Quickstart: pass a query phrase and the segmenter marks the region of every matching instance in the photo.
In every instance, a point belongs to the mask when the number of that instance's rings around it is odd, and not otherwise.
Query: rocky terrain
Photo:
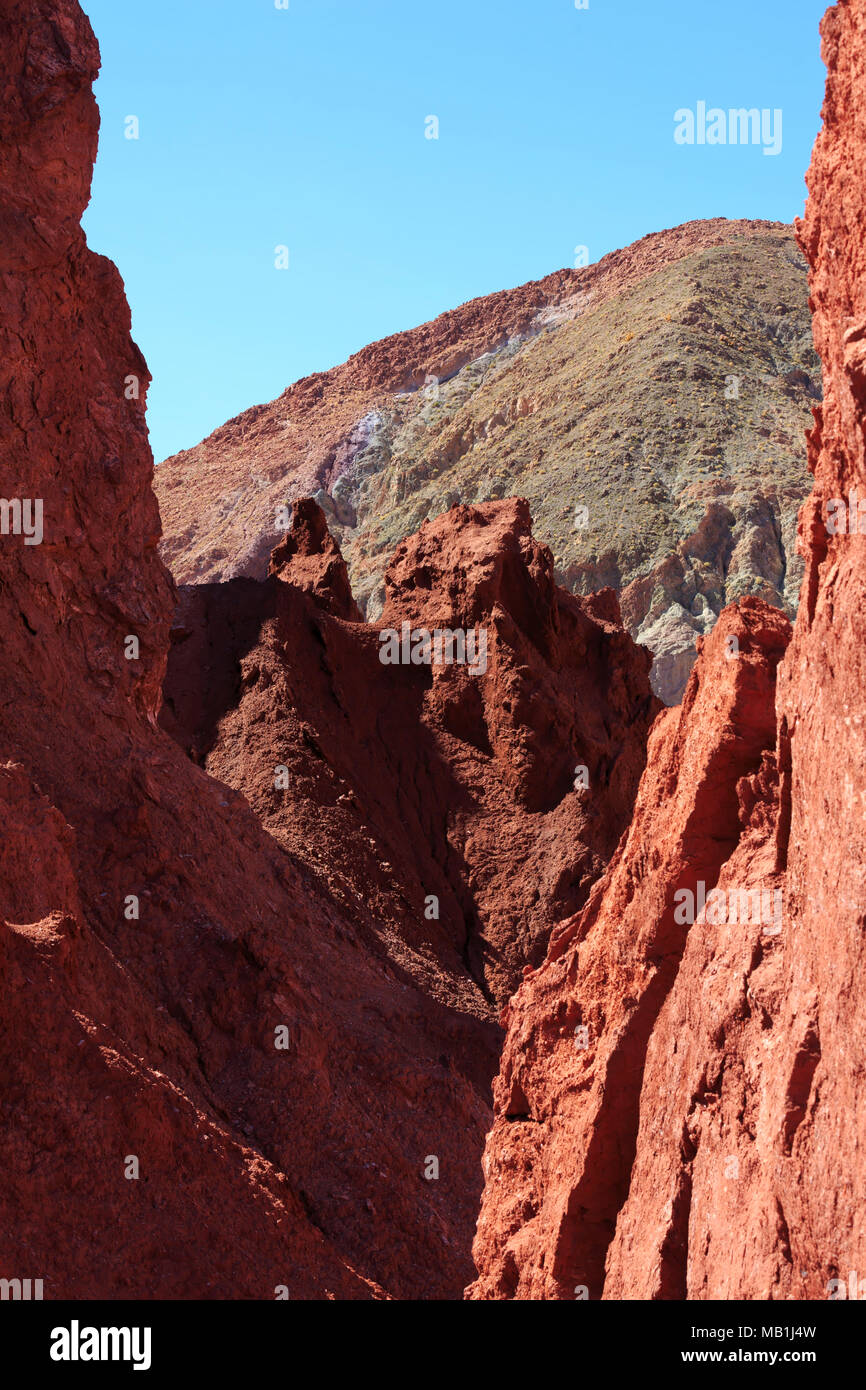
[[[320,503],[348,564],[351,586],[367,619],[378,620],[384,600],[384,571],[397,544],[449,507],[518,495],[528,499],[536,535],[553,550],[557,582],[579,595],[610,585],[620,593],[628,631],[656,655],[653,688],[669,704],[679,700],[695,655],[696,637],[709,631],[727,602],[754,593],[794,617],[802,570],[795,548],[797,510],[810,485],[802,437],[821,387],[807,304],[805,263],[790,229],[777,224],[716,219],[657,233],[582,270],[562,270],[539,282],[470,303],[422,327],[368,347],[341,367],[297,383],[271,404],[254,408],[158,468],[155,483],[164,523],[163,556],[181,583],[264,576],[289,503],[308,493]]]
[[[292,504],[289,526],[268,531],[248,490],[250,455],[222,492],[234,422],[199,451],[200,478],[184,492],[191,456],[165,467],[166,511],[188,519],[167,536],[181,589],[164,566],[145,415],[148,379],[116,268],[88,250],[80,227],[96,150],[98,45],[77,0],[0,0],[0,454],[4,461],[0,578],[0,1072],[0,1279],[42,1278],[45,1298],[358,1299],[617,1299],[814,1299],[864,1265],[863,1086],[866,779],[862,761],[866,563],[857,501],[866,479],[866,193],[860,173],[866,123],[866,0],[841,0],[823,22],[828,89],[798,242],[807,263],[824,402],[795,295],[800,275],[788,231],[766,224],[704,223],[658,235],[592,267],[469,306],[290,390],[295,418],[314,415],[290,496],[282,457],[255,496]],[[503,358],[463,399],[471,415],[522,354],[590,351],[566,336],[656,297],[675,323],[674,299],[710,283],[713,268],[775,301],[776,331],[760,318],[766,408],[791,431],[790,495],[750,462],[740,420],[724,436],[722,469],[687,503],[687,468],[665,496],[662,548],[633,572],[591,551],[592,521],[568,579],[552,538],[533,534],[534,495],[447,498],[390,536],[336,515],[346,454],[321,462],[383,393],[426,410],[425,378],[446,389],[487,352]],[[674,592],[699,646],[696,663],[674,643],[656,688],[687,680],[681,705],[664,710],[651,691],[646,622],[668,624]],[[797,527],[804,583],[794,626],[788,508],[796,506],[796,424],[811,401],[808,463],[815,480]],[[727,301],[718,278],[691,326],[719,348]],[[266,406],[241,418],[266,452],[276,418]],[[651,332],[637,349],[661,369],[667,347]],[[681,411],[700,412],[684,375]],[[538,377],[557,384],[553,356]]]
[[[866,332],[866,193],[859,173],[866,125],[866,3],[844,0],[826,15],[821,31],[828,76],[824,121],[811,164],[807,214],[796,234],[810,265],[811,300],[826,395],[808,442],[815,487],[800,517],[799,539],[806,572],[793,636],[783,616],[753,597],[727,609],[702,647],[681,708],[668,711],[654,725],[632,826],[586,908],[555,932],[547,959],[509,1002],[503,1064],[495,1087],[497,1119],[485,1152],[486,1187],[474,1252],[480,1275],[470,1291],[473,1298],[821,1299],[864,1266],[863,1066],[866,785],[862,761],[866,561],[862,535],[828,525],[834,498],[849,501],[866,480],[864,336]]]
[[[554,586],[551,554],[532,539],[526,502],[490,503],[445,513],[400,548],[386,573],[386,604],[379,626],[363,624],[351,607],[346,571],[315,502],[296,507],[292,533],[274,553],[271,578],[184,587],[181,593],[165,687],[164,725],[206,770],[243,793],[270,834],[319,876],[348,913],[364,918],[373,934],[383,924],[430,959],[431,989],[446,957],[459,977],[464,966],[488,998],[504,1005],[528,964],[541,963],[554,925],[585,902],[627,823],[645,756],[647,731],[657,707],[648,684],[649,658],[622,630],[615,596],[609,591],[581,601]],[[383,665],[381,638],[409,629],[480,631],[485,645],[477,672],[468,664]],[[275,789],[278,766],[286,786]]]
[[[45,1298],[458,1298],[474,1272],[469,1255],[483,1179],[480,1164],[501,1037],[495,1000],[508,996],[528,959],[541,960],[552,928],[585,900],[627,823],[655,710],[646,655],[621,628],[614,594],[579,601],[555,587],[551,553],[532,539],[525,502],[458,510],[402,547],[390,565],[385,623],[472,622],[489,636],[482,668],[383,665],[376,629],[358,621],[343,562],[315,504],[295,509],[292,530],[275,549],[271,576],[177,592],[157,553],[160,529],[145,422],[148,370],[133,342],[121,280],[112,264],[88,251],[80,226],[97,145],[97,43],[76,0],[2,0],[0,103],[0,436],[6,500],[43,504],[42,542],[11,525],[0,536],[0,797],[4,830],[0,860],[1,1278],[43,1278]]]

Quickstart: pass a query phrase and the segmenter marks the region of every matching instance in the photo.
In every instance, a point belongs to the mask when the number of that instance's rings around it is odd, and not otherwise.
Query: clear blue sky
[[[100,150],[86,229],[91,246],[115,259],[127,284],[135,334],[155,378],[148,405],[156,460],[194,443],[247,406],[275,397],[296,378],[335,365],[369,342],[420,323],[468,299],[534,279],[574,262],[574,246],[587,245],[592,260],[651,231],[706,216],[792,218],[803,211],[805,172],[818,126],[824,81],[817,28],[824,0],[593,0],[580,12],[571,0],[296,0],[283,12],[271,0],[82,0],[102,47]],[[783,109],[783,148],[777,157],[752,146],[682,146],[674,143],[674,111],[710,106]],[[273,266],[278,244],[289,247],[289,270]],[[139,118],[140,139],[125,139],[125,117]],[[439,119],[439,140],[425,139],[425,119]]]

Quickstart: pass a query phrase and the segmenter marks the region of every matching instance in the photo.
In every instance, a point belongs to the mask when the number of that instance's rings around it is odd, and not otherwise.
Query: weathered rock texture
[[[658,707],[648,683],[649,656],[622,629],[613,592],[579,600],[554,585],[552,554],[532,539],[527,504],[515,500],[454,508],[402,545],[386,572],[386,604],[379,627],[347,620],[345,568],[315,503],[298,504],[292,536],[274,552],[271,578],[183,588],[165,690],[164,725],[206,770],[243,793],[270,833],[321,876],[346,910],[384,925],[457,973],[465,965],[486,995],[504,1004],[526,966],[542,961],[552,928],[585,902],[627,824],[645,757],[647,729]],[[461,632],[475,638],[466,650],[476,663],[383,664],[383,637],[404,632]],[[298,565],[298,535],[317,540]]]
[[[621,629],[610,597],[578,602],[554,588],[550,553],[531,540],[525,503],[455,513],[402,550],[391,570],[394,613],[421,614],[417,590],[431,576],[423,612],[490,623],[488,674],[382,666],[375,631],[358,622],[343,562],[316,506],[298,507],[268,577],[187,592],[172,629],[176,703],[164,716],[191,751],[248,794],[211,778],[157,723],[176,593],[157,553],[159,525],[144,418],[147,378],[116,268],[88,251],[80,227],[97,140],[97,44],[76,0],[0,0],[0,445],[6,498],[44,503],[43,543],[4,527],[0,542],[0,982],[0,1278],[43,1278],[46,1298],[271,1298],[284,1286],[292,1298],[457,1298],[472,1274],[470,1250],[481,1187],[480,1162],[501,1035],[489,1001],[587,891],[623,828],[642,764],[645,727],[653,712],[644,656]],[[595,807],[583,807],[568,778],[582,759],[599,793]],[[508,865],[514,879],[498,917],[491,906]],[[425,917],[425,896],[441,892],[440,919]],[[288,791],[275,786],[276,764],[289,765]],[[195,720],[183,702],[194,684]]]
[[[727,608],[703,644],[681,707],[660,714],[628,827],[652,704],[644,657],[621,627],[615,593],[578,598],[557,588],[554,555],[531,536],[525,500],[461,502],[398,546],[385,575],[379,624],[360,623],[340,550],[316,505],[298,505],[269,567],[263,532],[248,531],[261,574],[191,587],[177,597],[158,556],[159,528],[143,414],[147,379],[116,269],[87,250],[79,225],[96,145],[96,43],[76,0],[0,0],[0,443],[5,501],[40,500],[45,510],[41,545],[4,523],[0,537],[0,1109],[0,1278],[43,1278],[47,1297],[274,1298],[455,1298],[467,1280],[500,1032],[491,1009],[529,972],[505,1008],[506,1035],[477,1241],[475,1297],[824,1297],[831,1279],[865,1269],[862,1069],[866,774],[863,770],[865,538],[827,532],[826,504],[865,487],[866,0],[841,2],[824,21],[829,87],[802,228],[827,394],[809,443],[816,490],[802,513],[803,601],[793,637],[778,603],[789,574],[746,539],[750,567],[773,587]],[[406,338],[369,352],[390,392],[461,369],[537,325],[538,311],[576,321],[572,272],[496,300],[494,316],[471,305],[420,334],[430,351],[408,355]],[[484,671],[381,663],[381,630],[481,626],[488,636]],[[648,284],[647,257],[720,253],[731,229],[704,223],[601,263],[590,283],[598,296]],[[684,573],[731,556],[715,494],[680,557]],[[351,382],[325,407],[336,442],[372,387]],[[664,625],[670,604],[620,582],[624,604]],[[295,387],[297,400],[325,398],[321,381]],[[788,244],[771,226],[748,239]],[[573,787],[575,765],[587,767],[587,791]],[[818,394],[807,372],[789,387]]]
[[[815,488],[801,515],[800,537],[806,568],[800,611],[790,648],[783,617],[753,598],[728,609],[701,651],[681,709],[664,713],[654,727],[632,827],[584,912],[555,932],[545,965],[527,979],[507,1009],[508,1032],[485,1163],[487,1179],[475,1250],[479,1276],[470,1293],[476,1298],[827,1298],[835,1280],[866,1268],[863,1063],[866,896],[866,773],[863,765],[866,538],[827,532],[827,504],[866,483],[866,384],[861,347],[866,325],[866,190],[860,173],[866,144],[866,2],[844,0],[826,15],[822,31],[829,74],[823,128],[814,152],[807,215],[797,234],[810,263],[816,343],[824,365],[825,402],[809,441]],[[690,923],[686,907],[701,883],[710,897]]]
[[[147,372],[129,336],[129,314],[115,267],[88,251],[79,227],[96,146],[97,114],[91,90],[99,52],[75,0],[3,0],[0,10],[0,335],[0,436],[5,496],[44,501],[44,544],[27,546],[23,534],[0,537],[0,740],[3,837],[0,861],[0,1168],[0,1277],[45,1279],[45,1296],[271,1298],[281,1284],[295,1297],[454,1296],[472,1269],[467,1256],[480,1182],[477,1158],[489,1120],[488,1087],[499,1038],[482,995],[467,973],[423,962],[436,987],[421,987],[388,942],[368,940],[315,874],[298,865],[261,826],[241,795],[205,776],[156,725],[175,595],[156,551],[160,531],[141,401],[125,399],[125,378]],[[440,1180],[424,1181],[425,1156],[439,1156]],[[140,1177],[125,1177],[128,1157],[138,1157]],[[141,644],[137,659],[126,659],[130,634]],[[275,1048],[277,1028],[286,1028],[288,1050]]]
[[[458,503],[470,505],[515,494],[528,499],[537,536],[553,550],[557,581],[579,595],[610,585],[620,592],[628,631],[656,654],[653,687],[668,704],[679,700],[695,655],[696,637],[710,630],[725,604],[750,592],[794,615],[802,568],[795,552],[796,512],[810,485],[802,437],[820,390],[807,304],[805,263],[790,229],[778,224],[714,219],[655,234],[582,270],[561,270],[539,282],[471,302],[422,327],[368,347],[342,366],[293,385],[277,401],[249,410],[198,446],[160,465],[155,480],[165,526],[164,557],[181,583],[265,576],[283,504],[309,493],[317,498],[345,555],[354,592],[368,619],[378,620],[384,600],[384,570],[396,546],[423,523]]]
[[[312,499],[299,499],[294,505],[290,529],[272,553],[268,572],[312,595],[318,605],[335,616],[351,622],[362,622],[363,618],[353,598],[347,569],[338,545],[330,534],[324,513]]]

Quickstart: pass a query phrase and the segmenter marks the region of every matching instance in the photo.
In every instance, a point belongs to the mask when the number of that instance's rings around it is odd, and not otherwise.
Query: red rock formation
[[[863,536],[826,532],[826,503],[864,486],[866,395],[860,345],[866,314],[866,193],[860,173],[866,124],[866,2],[843,0],[825,18],[822,31],[829,74],[823,130],[815,148],[801,242],[810,262],[816,341],[824,363],[825,401],[809,443],[816,488],[800,519],[807,570],[793,642],[779,668],[774,717],[773,672],[785,642],[784,623],[755,599],[727,610],[699,657],[681,710],[666,711],[653,730],[634,820],[623,846],[582,914],[554,935],[546,964],[525,982],[507,1010],[508,1035],[496,1095],[496,1121],[485,1155],[487,1181],[475,1249],[479,1277],[470,1292],[475,1298],[827,1298],[835,1279],[866,1269],[864,1140],[866,1113],[860,1077],[866,1020],[862,988],[866,910],[866,777],[862,765],[866,559]],[[716,891],[692,923],[682,917],[700,882]],[[737,636],[740,652],[729,660],[725,638]]]
[[[299,499],[293,507],[291,528],[272,553],[268,573],[312,594],[317,603],[335,616],[350,621],[362,622],[362,616],[352,596],[347,568],[339,548],[328,529],[324,514],[312,499]]]
[[[552,554],[532,539],[527,505],[513,501],[452,509],[401,546],[387,571],[387,604],[379,627],[337,620],[347,591],[318,507],[306,500],[296,510],[296,528],[315,538],[299,570],[296,541],[275,551],[271,574],[289,583],[241,581],[183,589],[166,684],[165,727],[213,774],[245,794],[263,824],[294,854],[319,872],[348,911],[372,914],[368,929],[390,922],[401,940],[471,973],[488,995],[504,1003],[528,963],[542,960],[552,928],[584,902],[626,825],[644,759],[647,727],[657,708],[648,685],[649,656],[622,631],[615,595],[577,600],[554,585]],[[465,635],[467,663],[449,662],[445,634],[441,662],[384,664],[389,631],[401,642],[405,624],[409,631]],[[337,575],[338,604],[322,594],[321,555],[328,556],[327,596]],[[576,767],[584,766],[589,790],[574,788]],[[285,767],[284,787],[275,791],[273,771]]]
[[[0,440],[7,503],[42,503],[43,537],[4,524],[0,542],[0,800],[4,829],[0,870],[1,1278],[43,1278],[46,1297],[274,1298],[453,1297],[466,1281],[497,1036],[484,991],[504,998],[522,959],[539,960],[511,1002],[478,1240],[476,1297],[824,1297],[831,1279],[866,1268],[861,1067],[866,775],[861,767],[865,562],[860,535],[827,534],[825,506],[864,485],[865,191],[862,182],[866,0],[843,0],[824,22],[829,89],[803,229],[828,395],[809,446],[817,484],[800,526],[807,565],[803,610],[786,657],[786,620],[755,599],[728,610],[700,653],[683,707],[658,718],[631,828],[580,912],[550,929],[584,897],[618,835],[638,773],[649,703],[645,663],[622,631],[612,594],[577,602],[557,589],[522,502],[456,509],[401,546],[389,571],[384,626],[487,626],[486,670],[382,665],[380,630],[359,624],[319,514],[303,507],[270,577],[187,590],[175,623],[168,721],[215,781],[156,726],[174,592],[161,563],[143,409],[147,380],[116,270],[87,250],[79,227],[96,141],[96,42],[75,0],[0,0]],[[589,796],[570,789],[573,761],[587,765]],[[444,907],[438,919],[421,913],[432,881]]]
[[[560,269],[541,280],[470,301],[421,326],[369,345],[339,366],[295,382],[274,401],[255,406],[218,428],[195,448],[181,452],[160,465],[155,480],[165,533],[161,552],[179,583],[210,582],[237,577],[265,578],[274,541],[275,509],[298,497],[317,495],[338,513],[339,521],[355,526],[352,506],[339,503],[339,485],[368,444],[378,413],[393,411],[395,395],[418,391],[428,380],[445,381],[471,362],[580,312],[580,305],[591,300],[594,310],[669,266],[706,249],[761,235],[790,233],[790,228],[774,222],[713,218],[653,233],[583,269]],[[466,446],[442,427],[440,462],[443,492],[449,489],[448,462]],[[511,402],[515,414],[521,418],[533,408],[525,397]],[[389,493],[378,505],[384,511],[399,499]],[[565,497],[569,515],[582,492]]]
[[[44,502],[44,541],[30,546],[24,533],[0,535],[2,865],[0,869],[0,1105],[2,1278],[42,1277],[46,1297],[272,1298],[280,1285],[294,1297],[454,1297],[471,1273],[468,1251],[481,1181],[477,1160],[489,1121],[488,1086],[499,1038],[478,990],[462,966],[456,974],[429,958],[423,990],[402,966],[403,943],[375,939],[264,831],[242,796],[204,775],[156,725],[174,596],[156,552],[159,527],[143,413],[147,371],[129,336],[129,313],[116,269],[87,250],[79,225],[96,145],[97,113],[90,87],[99,63],[94,37],[75,0],[2,0],[0,103],[0,441],[6,498]],[[439,1179],[424,1180],[429,1155],[439,1157]]]
[[[495,628],[487,682],[380,663],[377,633],[357,622],[341,561],[314,507],[300,508],[267,582],[240,581],[187,595],[172,632],[178,665],[200,702],[190,743],[250,797],[208,776],[156,725],[175,591],[155,551],[160,536],[143,410],[148,380],[116,269],[87,250],[80,228],[96,141],[96,42],[75,0],[0,0],[0,219],[0,451],[7,462],[6,502],[43,503],[44,537],[4,525],[0,541],[2,865],[0,869],[0,1044],[1,1278],[42,1278],[47,1298],[266,1298],[285,1286],[293,1298],[457,1297],[471,1274],[469,1251],[481,1186],[480,1161],[500,1034],[478,981],[495,946],[490,989],[506,977],[596,874],[620,831],[641,766],[643,733],[652,707],[644,657],[617,626],[615,605],[566,601],[550,584],[550,555],[531,543],[525,506],[446,519],[437,534],[443,615],[460,615],[463,545],[471,543],[472,600]],[[525,849],[533,863],[509,897],[514,911],[474,942],[476,980],[467,963],[475,900]],[[605,793],[596,826],[571,793],[567,767],[578,748]],[[542,821],[562,838],[554,853],[529,835]],[[442,917],[425,917],[425,895],[442,887]],[[499,739],[520,760],[513,769],[487,747]],[[540,739],[543,718],[563,722],[556,739]],[[395,592],[408,584],[409,553],[395,571]],[[274,771],[288,762],[292,776],[284,793]],[[180,687],[173,726],[187,730]],[[609,675],[608,655],[631,663]],[[510,922],[526,940],[503,939]]]
[[[677,890],[714,889],[722,866],[739,842],[742,821],[737,781],[758,773],[775,733],[773,702],[775,669],[790,633],[786,618],[755,599],[727,609],[703,647],[682,706],[663,714],[654,725],[632,825],[584,913],[556,931],[544,967],[528,978],[507,1009],[508,1036],[495,1092],[497,1124],[487,1150],[487,1186],[476,1251],[482,1276],[475,1294],[526,1297],[574,1297],[575,1286],[586,1285],[593,1299],[602,1293],[605,1259],[635,1159],[639,1109],[647,1104],[644,1072],[648,1042],[658,1028],[658,1014],[678,977],[690,931],[678,910]],[[662,1075],[670,1076],[678,1061],[666,1052],[661,1059]],[[701,1018],[692,977],[686,996]],[[653,1079],[666,1100],[670,1082]],[[730,638],[736,638],[738,655],[728,658]],[[751,954],[759,926],[744,948]]]

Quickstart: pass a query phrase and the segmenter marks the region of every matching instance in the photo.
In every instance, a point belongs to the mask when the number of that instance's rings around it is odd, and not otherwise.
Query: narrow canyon
[[[0,1279],[43,1278],[46,1299],[614,1300],[819,1299],[852,1268],[866,1271],[862,971],[866,964],[866,516],[866,191],[858,162],[866,147],[866,0],[838,0],[821,26],[828,86],[801,223],[711,220],[656,233],[587,267],[472,302],[291,387],[155,469],[146,424],[148,377],[118,269],[88,248],[81,226],[98,145],[98,42],[77,0],[0,0],[0,506],[0,1071]],[[12,524],[38,501],[42,536]],[[757,383],[748,404],[730,383]]]

